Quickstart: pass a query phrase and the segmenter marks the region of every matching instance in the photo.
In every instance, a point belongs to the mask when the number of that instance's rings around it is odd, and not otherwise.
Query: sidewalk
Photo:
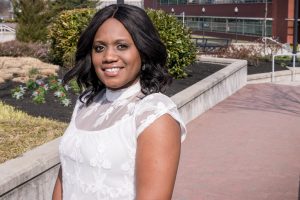
[[[230,97],[220,103],[188,124],[188,136],[182,147],[182,154],[173,197],[174,200],[299,200],[300,159],[300,85],[293,86],[267,83],[262,84],[249,84]]]

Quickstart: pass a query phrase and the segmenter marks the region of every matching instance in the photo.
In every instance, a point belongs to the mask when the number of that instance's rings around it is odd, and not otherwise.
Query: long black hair
[[[80,96],[81,102],[84,95],[87,100],[85,105],[88,105],[92,102],[94,98],[101,90],[105,89],[105,86],[97,76],[91,59],[91,52],[95,35],[99,27],[109,18],[114,18],[121,22],[130,34],[139,52],[143,66],[140,74],[141,92],[146,95],[158,92],[163,92],[167,85],[171,83],[171,78],[166,67],[167,52],[165,46],[160,39],[158,33],[151,20],[143,9],[135,6],[124,4],[113,4],[100,10],[95,14],[90,23],[80,37],[77,44],[77,49],[75,59],[75,66],[69,71],[65,75],[63,79],[64,84],[68,83],[72,78],[76,77],[78,85],[81,89],[86,88],[84,92]]]

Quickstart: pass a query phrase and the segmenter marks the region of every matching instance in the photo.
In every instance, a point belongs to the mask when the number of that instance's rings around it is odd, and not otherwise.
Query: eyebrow
[[[120,43],[124,43],[125,42],[129,44],[133,43],[131,42],[126,39],[118,39],[112,42],[115,44]],[[96,44],[95,43],[105,44],[107,43],[101,40],[96,40],[92,43]]]

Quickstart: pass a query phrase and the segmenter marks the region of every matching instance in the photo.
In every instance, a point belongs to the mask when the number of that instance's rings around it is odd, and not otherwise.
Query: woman
[[[147,200],[171,199],[179,161],[181,142],[185,138],[186,130],[184,124],[180,118],[175,104],[166,96],[160,93],[171,80],[165,67],[167,54],[165,46],[160,40],[157,32],[145,11],[138,7],[121,4],[109,6],[97,12],[78,41],[75,67],[68,72],[63,79],[66,84],[72,77],[77,77],[78,84],[86,88],[77,101],[70,124],[62,138],[59,149],[61,162],[61,168],[54,188],[53,199],[76,200],[114,199],[123,200]]]

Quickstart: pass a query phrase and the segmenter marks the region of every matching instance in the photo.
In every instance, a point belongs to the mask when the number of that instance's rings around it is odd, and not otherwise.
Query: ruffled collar
[[[111,90],[107,88],[106,87],[105,95],[107,100],[111,102],[118,100],[122,100],[132,96],[136,94],[141,91],[141,86],[139,81],[134,84],[126,88],[117,90]]]

